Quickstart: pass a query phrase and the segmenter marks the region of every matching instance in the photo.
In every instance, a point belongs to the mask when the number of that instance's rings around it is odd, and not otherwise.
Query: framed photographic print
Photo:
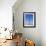
[[[30,28],[36,27],[36,12],[24,12],[23,15],[23,27],[30,27],[28,28],[32,27]]]

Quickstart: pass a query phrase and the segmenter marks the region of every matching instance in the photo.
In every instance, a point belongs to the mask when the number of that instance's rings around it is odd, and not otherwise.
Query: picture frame
[[[36,27],[36,12],[23,12],[23,27],[28,28],[32,28]]]

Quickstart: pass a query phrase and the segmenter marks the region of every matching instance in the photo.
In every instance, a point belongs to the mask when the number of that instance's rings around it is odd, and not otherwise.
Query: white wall
[[[16,10],[16,6],[15,6],[15,9],[16,11],[14,13],[15,13],[15,26],[17,31],[18,30],[18,32],[22,32],[24,35],[25,38],[27,37],[29,39],[33,40],[33,41],[35,41],[36,46],[40,46],[40,43],[41,41],[40,40],[41,38],[40,38],[40,22],[39,19],[41,14],[40,13],[41,10],[40,9],[41,8],[41,3],[40,3],[40,0],[35,0],[35,1],[33,0],[31,1],[29,0],[29,1],[25,0],[23,3],[21,3],[21,5],[19,5],[20,7]],[[36,28],[23,28],[23,12],[28,12],[29,11],[29,12],[36,12]],[[17,11],[17,12],[16,11]]]
[[[0,0],[0,27],[8,27],[6,28],[12,29],[12,7],[16,1],[17,0]]]
[[[15,22],[14,20],[15,28],[15,30],[18,30],[18,32],[22,32],[23,33],[23,37],[29,39],[33,40],[35,42],[36,46],[42,46],[46,46],[46,45],[45,42],[46,44],[46,40],[45,37],[46,38],[45,34],[46,35],[45,31],[46,33],[45,29],[46,30],[45,26],[46,28],[46,20],[45,22],[46,18],[46,13],[44,14],[46,6],[45,8],[45,0],[40,1],[42,0],[23,0],[23,2],[18,4],[17,2],[13,7],[14,18]],[[36,12],[36,28],[23,28],[23,12],[29,12],[27,11],[32,12]],[[19,2],[19,1],[18,0],[18,2]],[[16,7],[16,5],[17,5],[17,6]],[[43,34],[44,34],[45,35],[43,35]],[[45,38],[43,38],[43,37],[44,37]],[[41,44],[42,44],[43,45],[41,45]]]
[[[42,42],[42,46],[46,46],[46,0],[42,0],[42,5],[41,14],[41,18],[40,16],[41,20],[40,18],[41,24],[41,34]]]

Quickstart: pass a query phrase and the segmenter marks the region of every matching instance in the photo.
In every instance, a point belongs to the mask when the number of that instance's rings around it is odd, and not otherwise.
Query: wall
[[[5,34],[7,36],[9,35],[10,36],[10,32],[7,30],[7,32],[3,31],[4,29],[1,29],[2,26],[3,28],[5,27],[8,28],[10,30],[12,29],[12,23],[14,22],[12,21],[12,16],[13,14],[12,14],[12,6],[14,5],[15,2],[16,2],[16,0],[0,0],[0,32],[2,32],[0,35],[0,38],[5,38]],[[7,37],[8,39],[9,37]],[[2,31],[3,31],[3,32]]]
[[[12,8],[13,4],[17,1],[15,0],[0,0],[0,27],[6,27],[10,29],[12,29]]]
[[[46,0],[42,0],[42,4],[41,7],[42,5],[41,12],[41,18],[40,16],[41,20],[40,18],[41,24],[40,23],[41,29],[40,27],[41,31],[40,29],[41,32],[41,36],[42,40],[41,38],[42,42],[42,46],[46,46]]]
[[[46,32],[45,30],[46,30],[45,27],[46,27],[46,21],[45,20],[46,18],[45,18],[46,16],[44,15],[45,10],[44,7],[46,7],[44,6],[45,4],[44,3],[45,3],[45,0],[44,1],[43,0],[42,1],[41,0],[24,0],[21,2],[21,0],[17,2],[20,2],[20,3],[15,3],[13,7],[13,14],[14,14],[14,25],[15,25],[15,32],[17,30],[18,32],[22,32],[23,33],[23,36],[25,39],[27,38],[27,39],[30,39],[33,40],[35,42],[36,46],[46,46],[46,44],[45,45],[46,41],[45,40],[43,40],[43,37],[44,37],[44,39],[45,39],[46,37],[45,37],[45,34],[46,34],[45,32]],[[28,12],[29,11],[29,12],[36,12],[36,28],[23,28],[23,12]],[[44,12],[43,12],[44,11]],[[43,21],[44,21],[44,22]],[[43,32],[44,32],[44,33]],[[44,34],[45,33],[45,34]],[[44,35],[43,34],[44,34]]]

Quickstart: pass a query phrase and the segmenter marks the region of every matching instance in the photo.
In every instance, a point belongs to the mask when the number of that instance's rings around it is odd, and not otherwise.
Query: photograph
[[[23,27],[36,27],[36,13],[34,12],[24,12],[23,15]]]

